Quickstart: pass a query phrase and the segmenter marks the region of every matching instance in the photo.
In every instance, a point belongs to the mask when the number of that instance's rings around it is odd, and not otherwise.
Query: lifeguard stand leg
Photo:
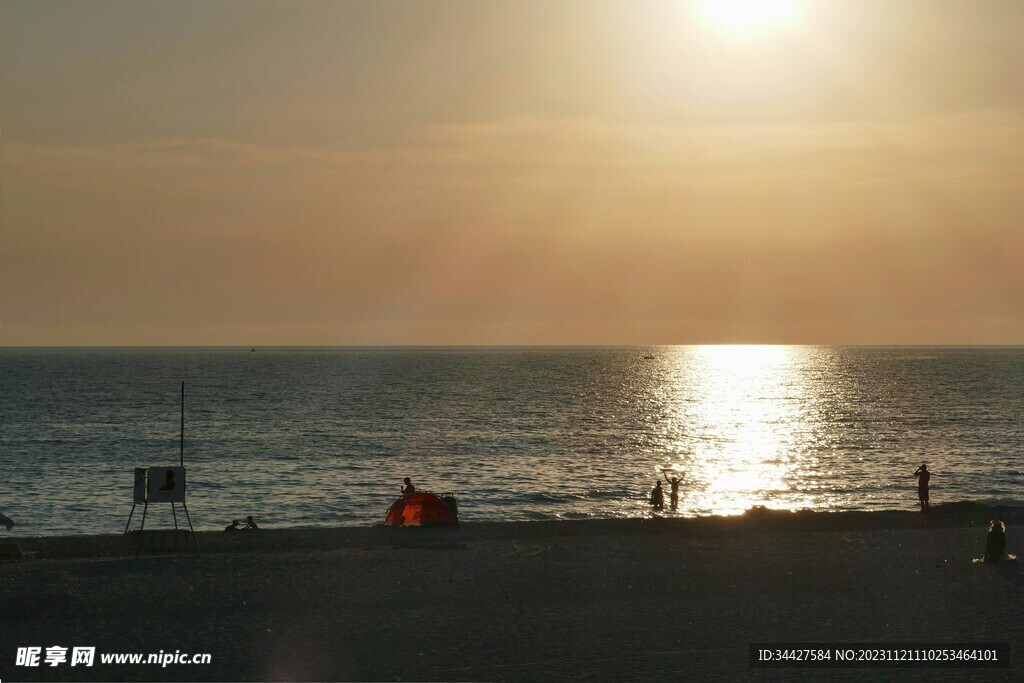
[[[140,556],[143,544],[142,531],[143,533],[145,522],[146,516],[148,509],[148,501],[144,503],[144,508],[141,527],[140,526],[140,531],[139,542],[136,555],[136,560]]]
[[[129,516],[128,520],[126,524],[125,530],[123,535],[127,535],[134,512],[137,503],[133,503],[132,509]]]
[[[196,546],[197,553],[201,558],[201,551],[199,546],[198,539],[195,534],[193,526],[191,522],[190,516],[187,509],[187,505],[183,502],[183,508],[184,508],[189,525],[191,533],[192,538]]]

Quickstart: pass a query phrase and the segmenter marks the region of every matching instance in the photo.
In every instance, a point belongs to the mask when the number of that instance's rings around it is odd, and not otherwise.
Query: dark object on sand
[[[4,525],[7,531],[11,530],[15,523],[8,517],[0,513],[0,524]]]
[[[1003,522],[998,520],[991,520],[986,542],[986,549],[985,562],[999,562],[1004,556],[1006,549],[1006,545],[1005,526]]]
[[[22,560],[23,554],[19,546],[13,542],[4,542],[0,544],[0,561],[11,561]]]
[[[429,492],[418,492],[410,495],[405,495],[396,500],[389,509],[384,521],[384,526],[437,526],[454,525],[458,523],[457,512],[458,507],[453,494],[445,494],[441,497]]]
[[[441,500],[447,505],[449,509],[457,520],[458,514],[458,506],[457,501],[453,494],[449,493],[441,495]]]

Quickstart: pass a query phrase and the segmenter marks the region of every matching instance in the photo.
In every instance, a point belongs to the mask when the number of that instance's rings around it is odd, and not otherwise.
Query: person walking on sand
[[[1006,546],[1005,526],[1003,522],[999,520],[991,520],[988,535],[987,533],[985,562],[999,562],[1005,554]]]
[[[667,473],[663,472],[664,479],[670,486],[670,508],[672,511],[676,511],[678,506],[680,478],[674,475],[671,479],[667,476]]]
[[[401,487],[401,491],[404,496],[408,496],[414,494],[416,490],[409,477],[405,477],[404,482],[405,486]]]
[[[916,470],[914,474],[918,479],[918,494],[922,512],[929,510],[929,490],[930,472],[928,471],[926,463],[922,463],[920,467]]]
[[[655,486],[651,493],[650,502],[654,510],[662,510],[664,505],[664,492],[661,485],[661,480],[657,481]]]

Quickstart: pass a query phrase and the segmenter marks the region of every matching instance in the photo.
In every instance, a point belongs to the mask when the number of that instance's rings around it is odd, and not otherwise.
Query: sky
[[[740,0],[518,0],[72,1],[0,0],[0,346],[644,344],[1024,344],[1024,10],[1018,0],[765,0],[779,12],[763,16]]]

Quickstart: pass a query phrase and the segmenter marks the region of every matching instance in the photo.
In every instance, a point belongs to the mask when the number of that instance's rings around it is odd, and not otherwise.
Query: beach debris
[[[529,546],[521,546],[515,543],[512,544],[513,550],[503,555],[510,556],[514,555],[530,557],[541,553],[547,550],[547,546],[541,544],[537,544]]]

